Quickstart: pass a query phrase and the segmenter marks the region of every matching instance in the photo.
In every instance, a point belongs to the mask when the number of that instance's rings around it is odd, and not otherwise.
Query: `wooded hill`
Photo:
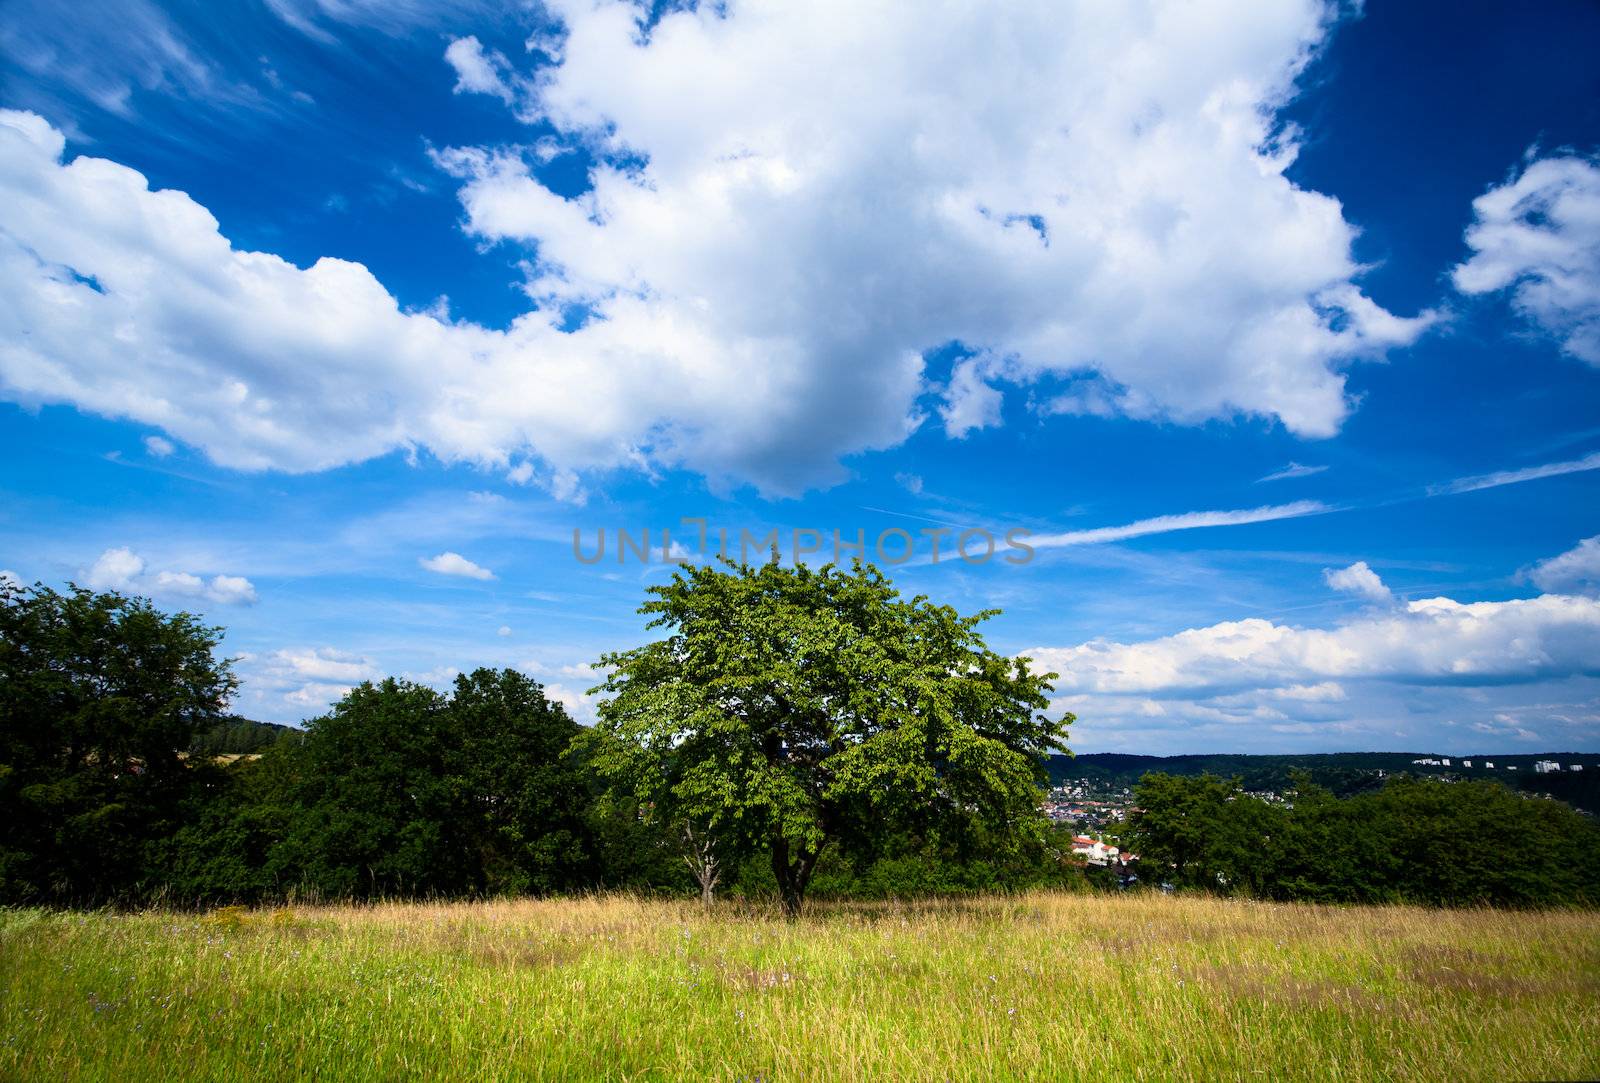
[[[1258,791],[1288,789],[1292,772],[1307,771],[1314,782],[1340,796],[1379,789],[1384,775],[1412,774],[1417,776],[1492,779],[1522,792],[1547,794],[1590,813],[1600,815],[1600,754],[1567,752],[1450,756],[1450,766],[1413,763],[1419,759],[1443,759],[1439,753],[1403,752],[1354,752],[1346,753],[1282,755],[1227,754],[1194,754],[1169,757],[1112,753],[1051,757],[1048,766],[1051,786],[1081,780],[1131,787],[1147,772],[1161,772],[1174,775],[1212,774],[1225,778],[1239,777],[1244,789]],[[1538,774],[1533,767],[1540,760],[1555,761],[1564,767],[1560,773]],[[1585,767],[1581,773],[1568,770],[1574,763]]]

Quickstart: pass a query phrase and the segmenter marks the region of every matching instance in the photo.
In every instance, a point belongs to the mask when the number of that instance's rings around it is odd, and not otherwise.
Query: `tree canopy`
[[[1213,892],[1274,899],[1337,902],[1409,902],[1436,905],[1576,905],[1600,903],[1600,827],[1563,803],[1520,795],[1495,781],[1448,782],[1395,775],[1379,790],[1339,799],[1301,775],[1287,805],[1273,805],[1243,792],[1237,779],[1149,773],[1138,783],[1128,844],[1140,854],[1148,875]]]
[[[74,587],[63,593],[42,586],[20,587],[0,578],[0,897],[73,902],[105,898],[136,891],[146,871],[146,847],[172,830],[191,779],[181,755],[198,733],[222,722],[235,684],[229,662],[215,655],[223,633],[187,613],[163,614],[146,600]]]
[[[863,851],[893,831],[1012,840],[1041,831],[1042,757],[1063,746],[1071,716],[1046,717],[1051,675],[989,650],[977,629],[990,612],[965,617],[922,596],[904,599],[876,569],[730,564],[725,571],[707,565],[680,570],[640,609],[667,637],[605,657],[597,767],[661,815],[692,825],[728,847],[765,849],[786,912],[798,914],[817,861],[830,844]]]

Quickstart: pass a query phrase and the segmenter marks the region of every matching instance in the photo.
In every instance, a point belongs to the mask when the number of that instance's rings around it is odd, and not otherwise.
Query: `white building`
[[[1473,761],[1469,759],[1464,759],[1462,762],[1462,766],[1470,769],[1473,765]]]
[[[1080,835],[1073,838],[1072,854],[1086,857],[1088,864],[1103,867],[1115,863],[1119,854],[1119,848],[1106,845],[1103,841]]]
[[[1537,774],[1561,772],[1561,765],[1554,761],[1542,760],[1535,762],[1534,767]]]

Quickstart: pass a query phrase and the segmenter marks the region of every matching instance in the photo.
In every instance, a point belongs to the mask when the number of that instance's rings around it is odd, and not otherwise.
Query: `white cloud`
[[[1309,703],[1337,702],[1345,700],[1347,696],[1344,687],[1337,682],[1325,681],[1307,685],[1292,685],[1270,690],[1270,694],[1276,698]]]
[[[1532,599],[1464,604],[1445,598],[1412,601],[1400,609],[1367,613],[1331,629],[1298,628],[1258,618],[1227,622],[1138,643],[1093,641],[1069,648],[1040,648],[1024,652],[1046,668],[1063,674],[1057,685],[1061,691],[1145,695],[1152,693],[1282,687],[1361,678],[1408,682],[1486,685],[1600,673],[1600,599],[1544,595]]]
[[[1550,593],[1591,594],[1600,593],[1600,535],[1582,540],[1571,550],[1540,562],[1528,571],[1527,576],[1539,589]]]
[[[20,577],[15,573],[8,569],[0,569],[0,586],[8,587],[14,590],[18,590],[22,589],[24,585]]]
[[[1004,362],[951,420],[952,433],[993,422],[998,382],[1098,372],[1116,392],[1108,409],[1186,423],[1239,414],[1275,419],[1305,437],[1333,434],[1349,410],[1345,366],[1415,339],[1429,320],[1399,320],[1362,296],[1340,203],[1288,181],[1294,139],[1273,119],[1332,23],[1331,6],[1302,0],[1261,8],[1244,0],[1170,1],[1105,12],[1049,4],[917,6],[836,2],[819,10],[766,2],[671,12],[643,36],[629,4],[553,4],[566,33],[559,64],[540,70],[535,97],[519,102],[598,155],[590,191],[568,200],[541,186],[529,169],[556,147],[442,150],[476,236],[529,246],[529,293],[542,304],[501,332],[402,308],[362,265],[325,257],[306,267],[232,247],[206,209],[112,162],[85,157],[63,164],[61,134],[29,113],[0,116],[0,395],[24,403],[59,402],[152,425],[235,469],[318,470],[403,449],[499,468],[536,457],[558,478],[583,470],[660,463],[786,493],[842,479],[841,456],[897,445],[922,422],[923,353],[957,340]],[[374,5],[277,1],[274,9],[304,28],[376,18]],[[457,77],[478,80],[482,46],[456,48]],[[572,302],[595,317],[571,334],[561,330]]]
[[[1456,288],[1470,295],[1510,290],[1514,307],[1525,317],[1559,340],[1565,353],[1600,367],[1600,162],[1568,155],[1533,160],[1515,179],[1491,189],[1473,202],[1474,219],[1465,236],[1474,254],[1452,272]]]
[[[232,80],[226,70],[206,58],[204,44],[189,37],[161,3],[150,0],[118,0],[114,10],[103,9],[83,18],[62,20],[59,5],[46,0],[6,0],[4,22],[0,26],[0,48],[8,67],[32,77],[7,79],[6,100],[48,95],[44,88],[59,89],[124,119],[136,116],[142,95],[158,94],[183,101],[182,108],[195,109],[197,103],[228,108],[260,108],[269,102],[256,88]]]
[[[1002,392],[988,380],[993,375],[998,375],[990,358],[981,355],[961,360],[955,365],[949,383],[944,392],[944,402],[939,409],[947,435],[961,440],[973,430],[1000,426],[1003,397]]]
[[[137,579],[141,576],[146,565],[143,559],[125,546],[105,550],[86,573],[84,582],[92,590],[133,590]]]
[[[338,683],[349,687],[363,681],[376,679],[381,673],[371,658],[329,648],[298,648],[275,651],[269,659],[280,673],[298,679]]]
[[[1155,517],[1120,526],[1097,528],[1038,536],[1029,540],[1034,548],[1044,548],[1104,543],[1148,535],[1192,529],[1248,524],[1328,513],[1337,509],[1317,501],[1299,501],[1288,504],[1239,510],[1193,512]]]
[[[587,696],[583,690],[563,683],[548,683],[542,685],[545,696],[551,701],[560,704],[572,719],[582,725],[592,726],[598,717],[594,698]]]
[[[1461,493],[1514,484],[1573,473],[1600,469],[1600,451],[1576,460],[1566,461],[1513,470],[1498,471],[1482,475],[1461,478],[1444,484],[1429,487],[1429,495],[1444,495]]]
[[[266,7],[290,26],[325,44],[333,44],[338,40],[330,27],[365,27],[395,36],[419,27],[440,25],[449,20],[465,17],[486,6],[479,0],[266,0]]]
[[[1359,596],[1378,604],[1391,604],[1395,599],[1391,591],[1365,561],[1360,561],[1341,569],[1324,569],[1323,575],[1326,582],[1334,590]]]
[[[1314,475],[1328,470],[1328,465],[1305,465],[1291,461],[1286,467],[1257,479],[1258,483],[1292,479]]]
[[[894,474],[894,480],[907,491],[915,495],[923,492],[924,480],[920,475],[904,472]]]
[[[1252,5],[1154,6],[1114,19],[1047,5],[941,7],[936,14],[893,5],[842,4],[825,16],[772,3],[668,14],[646,39],[623,4],[554,4],[568,29],[562,64],[541,74],[538,105],[556,126],[602,150],[648,156],[642,173],[602,165],[584,198],[569,202],[540,187],[517,158],[474,152],[449,161],[469,180],[462,198],[479,233],[535,241],[546,266],[530,285],[534,294],[561,301],[646,292],[667,302],[706,304],[724,332],[771,334],[834,368],[847,346],[819,330],[870,328],[880,364],[957,338],[1015,362],[1021,372],[1097,369],[1136,391],[1141,413],[1191,419],[1243,411],[1279,417],[1296,432],[1327,435],[1348,409],[1334,362],[1413,339],[1423,324],[1396,320],[1352,289],[1351,232],[1334,200],[1296,189],[1282,177],[1294,147],[1270,120],[1329,24],[1329,9],[1314,3],[1283,5],[1266,21]],[[953,380],[952,433],[993,422],[993,400],[967,363]],[[1139,56],[1134,65],[1106,65],[1109,55]]]
[[[423,568],[441,574],[487,581],[496,578],[493,572],[452,551],[447,551],[430,558],[419,558],[419,563]]]
[[[509,637],[513,634],[513,630],[510,626],[502,625],[497,630],[497,635],[502,638]]]
[[[216,575],[208,582],[205,589],[205,595],[213,600],[229,604],[242,604],[253,603],[258,599],[253,586],[248,579],[236,576]]]
[[[116,547],[104,551],[83,575],[84,584],[94,590],[127,592],[150,595],[157,598],[195,598],[220,604],[245,605],[256,603],[258,597],[252,583],[246,578],[219,574],[206,579],[192,573],[169,570],[146,574],[146,560],[127,547]]]
[[[361,682],[375,680],[381,676],[381,669],[368,657],[327,647],[300,647],[276,650],[260,657],[248,656],[240,660],[239,667],[246,695],[276,715],[285,704],[305,715],[319,714]]]
[[[479,93],[497,97],[508,105],[514,102],[516,95],[507,81],[509,66],[504,56],[495,50],[485,51],[477,37],[470,36],[453,40],[445,51],[445,59],[456,73],[455,93]]]
[[[173,454],[176,449],[171,442],[158,435],[149,435],[143,438],[143,443],[148,454],[155,458],[164,458]]]

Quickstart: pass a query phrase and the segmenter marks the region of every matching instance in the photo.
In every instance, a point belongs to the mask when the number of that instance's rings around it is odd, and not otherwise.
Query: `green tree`
[[[145,600],[73,587],[63,594],[39,585],[27,589],[0,579],[0,900],[13,901],[91,902],[142,896],[165,871],[151,862],[150,846],[172,833],[194,777],[182,753],[199,733],[221,723],[235,685],[229,662],[215,656],[223,633],[187,613],[163,614]]]
[[[455,894],[469,878],[461,829],[452,813],[456,788],[447,776],[446,763],[451,750],[443,697],[431,688],[392,678],[356,686],[325,715],[306,722],[307,735],[299,750],[299,810],[280,856],[305,886],[334,898],[432,893]]]
[[[798,915],[818,859],[831,844],[858,851],[899,830],[953,837],[980,835],[1001,846],[1043,831],[1039,807],[1043,756],[1063,746],[1070,715],[1054,721],[1044,715],[1052,674],[1035,674],[1025,659],[1008,659],[989,650],[976,629],[992,612],[966,618],[921,596],[907,600],[872,566],[787,569],[775,563],[681,570],[640,609],[668,637],[601,659],[610,674],[602,685],[597,769],[730,847],[747,844],[765,849],[785,912]]]
[[[1136,811],[1127,831],[1128,848],[1139,854],[1141,862],[1157,874],[1179,883],[1224,893],[1269,894],[1274,878],[1274,845],[1285,829],[1283,811],[1244,793],[1238,779],[1222,779],[1212,775],[1178,776],[1152,772],[1142,777],[1135,790]]]
[[[445,713],[457,749],[446,765],[457,784],[457,802],[476,871],[474,889],[487,894],[544,893],[581,887],[594,879],[585,813],[590,800],[579,762],[570,749],[582,729],[559,703],[547,698],[541,685],[518,671],[481,668],[457,678]]]
[[[558,891],[594,882],[587,838],[587,788],[569,749],[579,729],[559,704],[548,701],[540,685],[516,671],[481,669],[458,677],[449,697],[426,687],[394,678],[353,688],[327,715],[308,722],[304,741],[282,749],[297,779],[293,825],[272,858],[274,880],[286,878],[331,896],[471,895]]]

